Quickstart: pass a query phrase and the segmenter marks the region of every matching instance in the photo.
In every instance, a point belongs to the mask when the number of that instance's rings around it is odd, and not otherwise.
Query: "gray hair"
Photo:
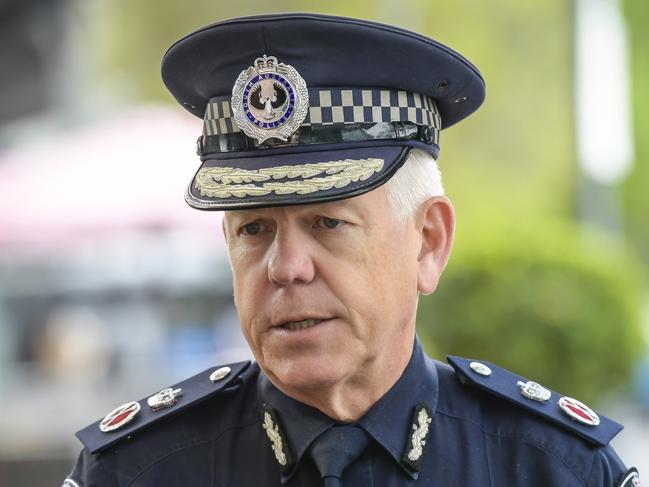
[[[405,222],[408,218],[412,218],[420,204],[432,197],[444,195],[444,189],[442,184],[441,175],[437,162],[431,154],[420,149],[412,149],[402,167],[398,169],[396,173],[386,184],[388,195],[388,200],[393,210],[394,216],[397,222]]]

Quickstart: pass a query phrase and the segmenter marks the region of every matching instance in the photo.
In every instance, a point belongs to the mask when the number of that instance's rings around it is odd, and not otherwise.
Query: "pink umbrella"
[[[212,212],[201,212],[189,208],[183,200],[184,191],[199,163],[192,143],[201,133],[201,121],[174,108],[148,106],[125,113],[106,121],[49,137],[35,138],[29,144],[0,155],[0,245],[51,245],[90,236],[103,236],[137,228],[187,229],[192,231],[209,232],[211,239],[220,233],[220,216]]]

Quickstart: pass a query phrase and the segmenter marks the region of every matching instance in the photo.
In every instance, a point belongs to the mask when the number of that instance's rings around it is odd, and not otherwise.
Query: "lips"
[[[281,327],[291,330],[296,330],[310,328],[324,321],[320,319],[306,319],[299,321],[292,321],[284,323]]]
[[[318,316],[308,315],[301,315],[284,316],[272,321],[272,328],[277,328],[287,330],[299,330],[311,328],[319,324],[332,318],[331,316],[326,316],[322,315]]]

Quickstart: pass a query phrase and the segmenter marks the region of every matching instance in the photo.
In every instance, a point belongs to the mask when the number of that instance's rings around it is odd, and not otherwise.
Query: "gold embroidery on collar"
[[[283,442],[279,430],[279,426],[274,424],[272,417],[268,412],[264,412],[264,422],[263,427],[272,444],[271,446],[277,460],[280,465],[285,466],[287,462],[286,456],[283,450]]]
[[[422,408],[419,412],[417,419],[418,425],[414,424],[412,425],[413,431],[411,438],[412,447],[407,456],[413,462],[418,460],[421,456],[423,452],[423,446],[426,444],[425,439],[429,430],[429,425],[432,421],[426,410]]]
[[[334,188],[343,188],[351,183],[368,179],[373,173],[381,171],[385,160],[376,158],[358,160],[348,159],[337,161],[306,164],[295,166],[282,166],[250,170],[228,167],[213,167],[203,168],[196,174],[195,185],[202,196],[222,198],[253,196],[262,196],[272,192],[279,195],[294,194],[302,195]],[[299,180],[279,182],[271,181],[285,178],[291,179],[304,178]],[[322,177],[313,177],[323,173],[327,175]],[[262,185],[250,184],[261,181]]]

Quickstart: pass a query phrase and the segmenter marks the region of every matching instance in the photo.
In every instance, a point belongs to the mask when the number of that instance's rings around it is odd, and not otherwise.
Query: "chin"
[[[321,388],[330,386],[342,380],[347,374],[348,367],[338,359],[321,357],[306,356],[298,359],[282,359],[277,363],[269,363],[267,368],[263,367],[267,374],[277,382],[279,387],[283,389],[300,389],[304,390]]]

